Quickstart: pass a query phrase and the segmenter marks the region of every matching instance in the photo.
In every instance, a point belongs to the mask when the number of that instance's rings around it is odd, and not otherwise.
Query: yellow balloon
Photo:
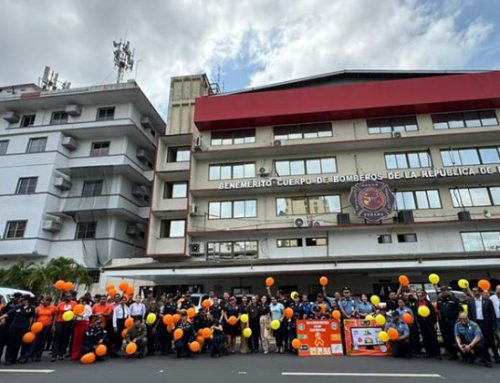
[[[465,304],[462,305],[463,309],[463,312],[466,314],[468,314],[468,306]]]
[[[272,330],[277,330],[279,329],[281,324],[279,320],[274,320],[271,322],[271,326]]]
[[[380,332],[379,332],[378,336],[379,340],[385,343],[385,342],[389,341],[389,336],[386,331],[382,331]]]
[[[426,317],[430,315],[430,309],[426,306],[420,306],[418,309],[418,314],[423,317]]]
[[[439,283],[440,279],[440,278],[437,274],[433,273],[431,274],[430,274],[428,278],[431,284],[436,285]]]
[[[75,315],[73,311],[67,311],[63,313],[62,317],[64,321],[69,321],[73,320],[73,319]]]
[[[152,313],[149,313],[146,318],[146,323],[150,325],[154,324],[155,323],[157,318],[156,314]]]
[[[463,289],[465,289],[469,286],[469,282],[465,279],[460,279],[458,282],[459,287]]]
[[[251,337],[252,333],[252,330],[249,328],[245,328],[242,333],[243,337],[247,338]]]
[[[386,319],[382,314],[378,314],[377,316],[376,314],[375,320],[377,325],[382,326],[386,323]]]
[[[380,301],[380,297],[379,297],[376,295],[372,295],[370,298],[370,302],[375,306],[379,305]]]
[[[249,319],[249,318],[248,314],[242,314],[240,318],[240,321],[243,323],[248,323]]]
[[[297,291],[292,291],[292,294],[291,292],[290,296],[292,299],[296,299],[299,295]]]
[[[369,315],[366,315],[365,320],[369,321],[373,321],[375,319],[371,314],[367,314]]]

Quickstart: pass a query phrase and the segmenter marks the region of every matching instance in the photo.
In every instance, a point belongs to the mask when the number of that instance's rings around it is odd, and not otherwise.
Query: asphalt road
[[[145,358],[141,360],[120,358],[98,362],[87,366],[75,362],[67,361],[52,363],[45,357],[43,362],[9,366],[0,365],[0,383],[43,383],[50,382],[87,383],[91,382],[124,383],[154,383],[158,382],[201,383],[240,383],[253,382],[292,383],[297,382],[320,383],[324,382],[361,383],[382,383],[401,382],[410,383],[441,382],[445,380],[451,382],[498,383],[500,376],[500,365],[495,365],[491,368],[454,361],[417,359],[400,360],[389,357],[298,357],[294,355],[254,354],[256,355],[232,355],[214,360],[206,355],[199,355],[189,359],[177,359],[173,356],[163,357],[158,356]],[[54,370],[50,372],[33,371],[28,373],[28,369],[39,370]],[[8,372],[14,369],[21,369],[21,372]]]

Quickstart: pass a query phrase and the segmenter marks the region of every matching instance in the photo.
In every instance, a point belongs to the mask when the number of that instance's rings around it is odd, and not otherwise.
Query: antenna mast
[[[39,85],[43,88],[41,89],[45,91],[58,90],[58,84],[61,84],[61,89],[66,90],[70,88],[71,84],[70,82],[63,82],[58,79],[59,74],[54,72],[49,66],[45,66],[43,76],[39,80]]]
[[[123,43],[121,39],[119,42],[113,41],[113,45],[115,49],[113,53],[114,53],[114,64],[117,69],[117,79],[116,83],[119,83],[123,81],[125,71],[130,71],[133,69],[134,59],[134,51],[130,49],[130,41],[124,42]]]

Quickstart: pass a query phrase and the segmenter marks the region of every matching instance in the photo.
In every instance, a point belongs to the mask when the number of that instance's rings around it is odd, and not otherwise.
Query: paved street
[[[24,383],[69,382],[73,383],[104,382],[130,383],[183,382],[223,383],[236,382],[240,383],[251,382],[306,382],[316,383],[337,381],[346,383],[363,382],[382,382],[386,383],[397,382],[414,383],[419,382],[439,382],[444,379],[451,382],[469,382],[473,379],[475,383],[497,382],[500,377],[500,365],[495,365],[490,369],[477,365],[469,365],[458,362],[417,359],[407,360],[398,360],[388,357],[332,357],[302,358],[292,355],[237,355],[216,359],[203,355],[188,359],[177,360],[173,357],[151,357],[140,360],[127,360],[122,358],[100,362],[89,366],[67,361],[54,363],[47,362],[18,366],[9,366],[9,369],[46,369],[55,371],[39,372],[7,372],[6,366],[0,366],[0,383],[20,382]]]

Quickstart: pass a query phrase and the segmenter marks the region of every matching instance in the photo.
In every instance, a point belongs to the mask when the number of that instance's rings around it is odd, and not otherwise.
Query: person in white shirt
[[[120,302],[116,304],[113,310],[113,316],[112,321],[114,332],[114,349],[116,352],[121,349],[122,342],[122,338],[121,334],[125,326],[125,321],[130,315],[130,311],[127,305],[127,299],[124,295],[120,301]]]
[[[71,360],[78,360],[80,356],[83,339],[84,332],[89,326],[89,321],[92,314],[92,309],[89,302],[86,298],[82,298],[79,300],[79,304],[84,305],[84,311],[80,314],[75,316],[75,322],[73,330],[72,344],[71,349]]]
[[[144,318],[146,311],[146,307],[144,303],[143,304],[142,299],[140,295],[137,295],[134,302],[130,305],[129,309],[130,311],[130,316],[135,319],[133,320],[139,319],[143,322]]]

